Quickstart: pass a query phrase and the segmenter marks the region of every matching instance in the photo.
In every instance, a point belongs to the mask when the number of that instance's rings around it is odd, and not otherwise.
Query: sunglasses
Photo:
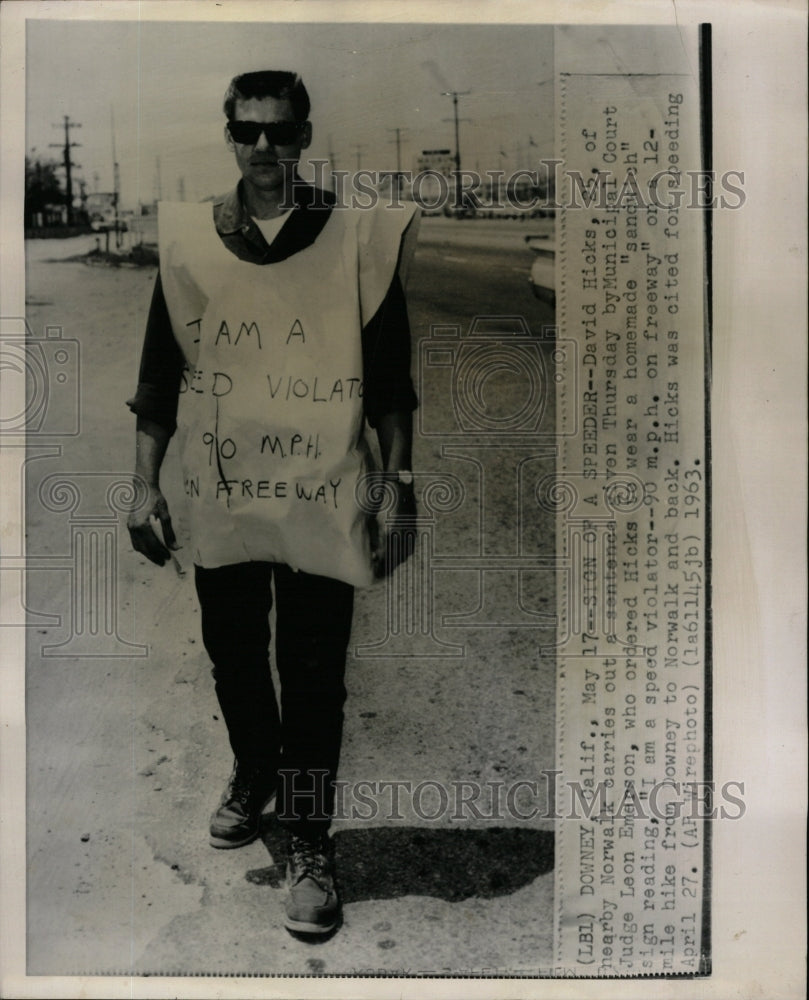
[[[235,120],[227,122],[227,129],[235,142],[246,145],[255,145],[263,132],[269,145],[276,146],[292,145],[296,142],[303,128],[303,123],[284,121],[264,123],[265,122],[239,121]]]

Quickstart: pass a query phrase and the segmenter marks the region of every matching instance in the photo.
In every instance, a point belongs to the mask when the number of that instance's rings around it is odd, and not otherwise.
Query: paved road
[[[457,510],[437,514],[430,554],[445,561],[431,577],[432,597],[414,635],[388,642],[385,587],[359,594],[353,637],[341,778],[349,783],[334,831],[345,908],[344,925],[332,939],[314,946],[294,939],[279,926],[283,849],[270,815],[259,841],[240,851],[218,852],[207,847],[206,822],[230,767],[227,746],[201,644],[192,578],[157,568],[130,552],[120,520],[110,558],[117,560],[116,627],[121,640],[144,644],[146,656],[63,657],[64,649],[42,649],[71,639],[71,595],[93,599],[71,568],[77,528],[65,506],[47,510],[38,488],[53,472],[127,475],[132,451],[132,419],[121,403],[132,388],[154,271],[108,269],[46,260],[69,255],[66,247],[32,243],[27,293],[32,327],[57,324],[80,342],[82,358],[82,434],[61,442],[61,452],[31,461],[28,484],[29,552],[43,556],[42,569],[29,574],[29,608],[61,615],[61,625],[39,622],[30,631],[27,682],[28,779],[28,960],[31,973],[354,973],[365,971],[505,974],[551,963],[553,848],[550,822],[517,816],[544,802],[540,770],[553,766],[554,668],[538,646],[551,638],[541,614],[553,607],[553,581],[547,573],[477,573],[476,555],[548,552],[552,526],[529,506],[517,507],[519,449],[501,446],[451,458],[442,435],[417,437],[416,469],[455,474],[465,499]],[[527,290],[530,253],[519,245],[522,232],[501,232],[494,250],[466,223],[427,220],[411,278],[410,309],[416,337],[428,336],[432,324],[453,324],[465,331],[475,315],[523,315],[534,338],[553,317]],[[390,795],[378,794],[369,808],[354,796],[361,780],[439,783],[453,797],[444,804],[438,784],[422,785],[422,799],[402,795],[399,818],[390,818]],[[492,414],[510,413],[525,388],[496,372],[484,388]],[[502,788],[502,817],[481,797],[476,811],[459,804],[460,781]],[[431,383],[423,401],[439,428],[453,425],[451,391],[435,400]],[[549,472],[553,460],[540,450],[524,468]],[[166,489],[182,535],[180,493],[175,483]],[[516,781],[539,780],[538,796],[525,786],[515,797]],[[535,512],[516,535],[517,510]],[[540,426],[552,426],[552,401],[547,400]],[[85,476],[81,501],[94,502]]]
[[[525,224],[493,221],[452,221],[435,218],[423,219],[408,298],[414,313],[414,326],[423,334],[433,324],[449,323],[458,324],[465,330],[476,315],[522,315],[532,333],[539,335],[543,327],[553,322],[553,311],[533,297],[528,284],[533,255],[524,242]]]

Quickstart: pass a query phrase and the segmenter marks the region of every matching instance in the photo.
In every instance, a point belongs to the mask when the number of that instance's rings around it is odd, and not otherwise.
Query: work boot
[[[326,934],[336,927],[339,916],[340,904],[334,880],[333,852],[330,839],[325,834],[313,841],[293,834],[290,839],[289,856],[287,871],[286,929],[297,933],[314,934]]]
[[[216,811],[212,815],[210,825],[210,845],[216,848],[237,848],[249,844],[258,837],[262,811],[276,793],[276,774],[254,766],[240,765],[237,761]]]

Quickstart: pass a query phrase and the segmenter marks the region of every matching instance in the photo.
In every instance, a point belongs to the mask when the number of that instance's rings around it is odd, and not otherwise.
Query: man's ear
[[[234,142],[232,137],[228,129],[227,125],[225,125],[224,130],[224,136],[226,144],[230,150],[234,151]]]
[[[310,146],[312,138],[312,129],[311,122],[308,121],[304,123],[301,133],[301,138],[300,143],[301,149],[305,149]]]

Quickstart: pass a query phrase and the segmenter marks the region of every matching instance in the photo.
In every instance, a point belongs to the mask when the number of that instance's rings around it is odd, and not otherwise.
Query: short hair
[[[260,99],[266,97],[289,100],[296,122],[303,123],[308,119],[310,108],[310,98],[298,73],[287,71],[268,70],[241,74],[232,79],[225,95],[223,109],[228,121],[234,120],[236,100]]]

